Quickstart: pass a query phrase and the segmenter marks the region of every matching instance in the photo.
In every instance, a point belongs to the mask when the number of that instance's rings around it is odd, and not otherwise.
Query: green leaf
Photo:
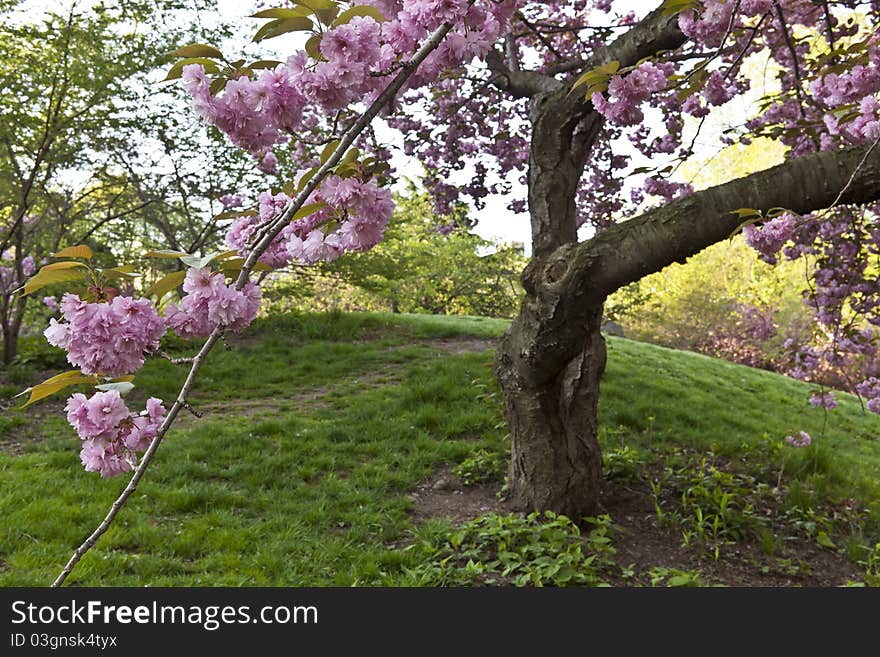
[[[291,221],[296,221],[304,218],[322,209],[328,204],[321,202],[306,205],[302,207],[292,216]]]
[[[310,9],[315,12],[322,11],[326,11],[334,9],[338,9],[338,3],[331,0],[294,0],[295,4],[301,5]]]
[[[65,257],[91,259],[93,256],[93,251],[86,245],[79,245],[75,246],[71,246],[54,253],[52,257],[57,258]]]
[[[170,250],[152,250],[146,253],[145,252],[145,257],[157,258],[170,259],[175,259],[180,257],[190,255],[186,253],[178,251]]]
[[[341,160],[341,164],[348,164],[357,162],[359,160],[361,153],[359,149],[355,147],[352,147]]]
[[[731,214],[735,214],[742,218],[762,217],[762,214],[760,210],[752,208],[740,208],[735,210],[731,211]]]
[[[75,268],[79,267],[83,268],[87,268],[87,264],[76,261],[62,261],[56,263],[48,264],[41,268],[42,272],[61,270]]]
[[[220,72],[220,68],[217,63],[211,59],[205,58],[187,58],[176,62],[171,68],[163,81],[169,81],[181,78],[183,68],[188,65],[193,64],[201,64],[204,68],[206,73],[210,75],[216,74]]]
[[[356,5],[342,12],[333,22],[331,27],[336,27],[348,23],[353,17],[368,17],[373,18],[376,22],[381,23],[387,20],[378,8],[366,5]]]
[[[133,383],[125,381],[115,382],[97,385],[94,387],[99,390],[106,392],[115,390],[121,395],[125,395],[135,387]]]
[[[208,265],[210,261],[206,255],[205,257],[194,255],[186,255],[179,258],[183,263],[189,267],[197,269],[204,267]]]
[[[218,77],[213,80],[209,89],[210,94],[213,96],[217,96],[220,92],[224,90],[228,82],[229,81],[227,77]]]
[[[117,267],[99,270],[103,275],[110,279],[134,279],[140,277],[140,273],[135,272],[134,267],[130,265],[126,265]]]
[[[321,153],[320,158],[321,164],[325,164],[330,158],[338,147],[341,141],[337,140],[333,140],[325,146]]]
[[[16,397],[31,393],[26,403],[19,408],[25,408],[38,401],[54,394],[70,386],[84,383],[93,384],[97,382],[98,377],[94,375],[83,375],[81,372],[73,370],[57,375],[35,386],[31,387],[16,395]]]
[[[683,12],[689,10],[697,8],[699,4],[698,0],[664,0],[662,7],[662,14],[665,16],[672,16]]]
[[[592,69],[586,72],[579,77],[571,88],[570,93],[582,85],[587,85],[586,96],[589,97],[592,93],[605,91],[611,79],[620,69],[620,63],[617,59],[600,66]]]
[[[282,62],[275,60],[260,60],[249,65],[249,69],[273,69],[282,63]]]
[[[157,303],[170,291],[183,283],[187,272],[185,271],[178,271],[165,276],[158,281],[149,288],[146,293],[147,296],[155,296]]]
[[[310,37],[305,44],[305,52],[311,57],[316,60],[323,60],[324,58],[321,52],[320,47],[323,35],[317,34]]]
[[[828,534],[824,531],[819,531],[817,535],[816,542],[822,547],[829,549],[836,549],[837,547]]]
[[[302,175],[297,184],[296,192],[298,193],[305,188],[305,187],[318,171],[318,168],[313,168]]]
[[[225,211],[220,213],[211,219],[216,221],[228,219],[238,218],[247,216],[254,217],[258,216],[257,212],[253,210],[247,210],[243,211]]]
[[[238,256],[238,251],[235,249],[231,249],[226,251],[217,253],[213,256],[210,262],[217,262],[229,259]]]
[[[233,257],[237,255],[237,250],[232,249],[227,251],[210,253],[202,257],[193,255],[184,255],[179,258],[183,263],[193,268],[202,268],[207,266],[213,262],[227,258]]]
[[[73,269],[69,268],[52,270],[46,271],[44,267],[34,276],[29,279],[22,288],[25,296],[30,294],[46,286],[57,283],[85,279],[87,275],[87,271],[83,268],[79,268]]]
[[[223,261],[220,265],[220,270],[224,273],[228,275],[234,272],[238,272],[242,269],[246,259],[238,257]],[[264,272],[262,271],[269,272],[273,271],[272,267],[262,262],[257,261],[251,271]]]
[[[207,58],[224,59],[222,52],[218,49],[212,46],[203,44],[192,44],[180,48],[170,53],[173,56],[188,58]]]
[[[272,8],[260,11],[252,15],[253,18],[270,19],[283,19],[307,17],[314,12],[309,8],[300,6],[299,8]]]
[[[314,26],[311,20],[305,17],[297,16],[297,17],[274,20],[267,23],[254,35],[253,41],[257,42],[279,36],[283,34],[295,31],[309,31],[313,30]]]
[[[327,9],[319,9],[314,12],[316,16],[322,24],[330,26],[339,14],[339,6],[335,3],[331,3],[333,6]]]

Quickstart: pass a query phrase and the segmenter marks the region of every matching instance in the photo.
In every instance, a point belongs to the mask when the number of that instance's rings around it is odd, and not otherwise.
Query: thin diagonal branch
[[[269,246],[274,238],[290,221],[294,213],[302,207],[309,196],[340,161],[350,146],[379,113],[382,107],[390,101],[430,53],[434,51],[453,27],[452,23],[445,23],[436,30],[361,117],[348,130],[331,156],[279,217],[268,226],[263,235],[246,259],[236,283],[236,288],[240,290],[247,281],[259,258]],[[223,334],[224,328],[220,325],[211,333],[197,355],[175,401],[143,456],[129,483],[112,505],[105,518],[86,540],[78,547],[51,586],[60,588],[75,566],[109,528],[118,514],[137,487],[153,459],[156,451],[181,410],[188,407],[187,399],[205,359]]]

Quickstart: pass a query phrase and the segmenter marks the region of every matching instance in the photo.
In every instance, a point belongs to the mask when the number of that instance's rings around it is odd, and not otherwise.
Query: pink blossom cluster
[[[810,400],[810,404],[817,407],[828,409],[832,409],[837,407],[837,402],[835,398],[834,391],[821,391],[812,393]]]
[[[797,448],[804,448],[809,446],[812,442],[812,437],[806,431],[801,431],[795,436],[792,435],[786,436],[785,441],[790,445]]]
[[[236,220],[228,229],[225,237],[226,243],[229,247],[237,250],[242,256],[246,256],[254,245],[252,242],[258,229],[266,225],[279,215],[285,208],[290,199],[286,194],[282,193],[273,196],[270,192],[264,192],[259,195],[259,209],[258,216],[244,216]],[[284,228],[279,235],[260,256],[259,261],[275,269],[285,266],[289,261],[286,248],[286,242],[292,231],[292,227],[288,226]]]
[[[43,332],[49,343],[66,350],[68,361],[85,374],[98,374],[110,377],[120,376],[137,371],[144,364],[145,354],[158,348],[159,340],[166,330],[166,325],[149,300],[118,296],[108,302],[90,303],[71,293],[65,293],[59,305],[62,316],[62,322],[52,318],[49,327]]]
[[[308,264],[336,259],[344,251],[367,251],[381,241],[392,214],[394,206],[389,190],[377,186],[374,181],[363,182],[355,177],[343,178],[332,174],[326,178],[309,202],[325,203],[328,207],[292,224],[292,232],[286,243],[287,253],[291,260]],[[335,218],[338,227],[332,231],[321,230],[320,226]]]
[[[861,397],[867,400],[866,405],[870,411],[880,414],[880,379],[875,377],[871,377],[856,386],[856,390]]]
[[[744,227],[745,240],[749,245],[760,253],[762,259],[775,265],[777,254],[792,236],[797,225],[797,219],[787,212],[763,223],[760,227],[750,224]]]
[[[150,397],[146,403],[146,409],[139,414],[131,413],[117,390],[112,390],[105,392],[96,392],[89,398],[78,392],[69,398],[65,408],[68,420],[82,440],[81,460],[87,472],[99,472],[102,477],[111,477],[132,470],[137,462],[137,452],[145,451],[157,434],[166,412],[160,399]]]
[[[283,64],[252,79],[246,76],[228,81],[223,92],[214,97],[210,90],[211,81],[200,64],[192,64],[183,68],[183,84],[192,98],[192,106],[199,115],[225,132],[235,144],[259,157],[263,170],[274,171],[277,160],[269,150],[303,125],[304,114],[311,112],[321,115],[339,110],[357,102],[371,102],[388,83],[388,75],[398,61],[412,54],[422,39],[432,30],[448,20],[459,26],[428,59],[408,84],[413,85],[435,79],[441,70],[484,56],[509,21],[516,4],[513,0],[482,0],[472,3],[467,0],[374,0],[360,3],[376,6],[388,21],[379,24],[372,16],[358,16],[323,33],[320,42],[321,61],[316,61],[303,51],[295,53]]]
[[[732,0],[702,0],[701,9],[682,12],[679,16],[679,27],[685,35],[696,41],[711,47],[719,47],[731,23],[732,14],[736,3]],[[752,2],[747,4],[754,5],[758,3]]]
[[[390,191],[379,187],[372,180],[364,182],[356,177],[343,178],[337,175],[329,175],[309,198],[305,204],[324,204],[321,209],[286,226],[273,241],[260,259],[274,268],[282,267],[292,261],[306,264],[333,261],[346,251],[367,251],[381,241],[394,209]],[[291,199],[284,194],[273,195],[266,193],[260,195],[260,209],[258,217],[245,216],[235,221],[227,232],[226,243],[244,256],[250,252],[255,231],[280,215]]]
[[[20,262],[22,277],[17,276],[15,262],[15,254],[11,250],[0,254],[0,293],[9,293],[21,286],[24,278],[31,276],[36,270],[37,265],[33,257],[29,255],[23,257]]]
[[[609,100],[601,93],[595,91],[591,96],[591,100],[595,109],[613,123],[624,126],[631,126],[641,123],[644,118],[640,105],[654,93],[666,87],[667,79],[665,72],[657,65],[648,62],[642,64],[627,75],[615,75],[609,84],[608,90]]]
[[[260,287],[249,280],[241,290],[236,290],[234,284],[227,285],[225,276],[221,273],[216,273],[207,268],[197,269],[193,268],[188,271],[182,287],[186,293],[179,305],[171,303],[166,311],[165,319],[168,325],[178,336],[185,338],[207,337],[217,326],[223,326],[233,331],[238,331],[247,327],[255,318],[259,309],[262,291]]]

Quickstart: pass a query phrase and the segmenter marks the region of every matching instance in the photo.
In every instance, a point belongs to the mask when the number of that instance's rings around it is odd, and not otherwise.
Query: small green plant
[[[701,587],[706,585],[699,573],[679,570],[680,569],[661,567],[652,567],[648,572],[648,576],[652,587],[658,587],[662,586],[671,587]]]
[[[603,473],[606,478],[613,479],[624,482],[635,482],[639,480],[641,467],[644,463],[644,454],[627,445],[613,449],[607,450],[603,453]]]
[[[7,377],[9,381],[20,386],[31,383],[37,376],[36,370],[29,364],[25,362],[14,362],[6,370]]]
[[[686,458],[673,466],[667,465],[662,476],[650,483],[655,511],[659,524],[677,525],[681,529],[683,544],[687,547],[698,545],[708,549],[716,560],[720,557],[722,547],[749,538],[759,538],[765,521],[755,510],[755,503],[771,493],[768,485],[757,482],[752,476],[724,471],[711,463],[712,453],[697,461]],[[664,492],[667,497],[677,494],[681,503],[676,508],[664,509]]]
[[[868,551],[864,559],[859,561],[860,565],[865,566],[865,583],[871,587],[880,587],[880,542],[878,542]]]
[[[796,577],[812,574],[812,569],[809,564],[800,559],[786,558],[778,557],[772,565],[762,565],[759,570],[764,574],[773,573],[777,573],[789,577]]]
[[[409,572],[410,578],[424,586],[449,586],[511,584],[515,586],[543,586],[600,585],[602,571],[614,565],[611,559],[614,551],[609,534],[612,527],[611,519],[607,515],[588,519],[592,527],[585,538],[576,524],[566,517],[549,512],[524,516],[513,514],[486,514],[427,544],[417,544],[408,548],[425,553],[421,564]]]
[[[453,472],[465,486],[470,486],[500,480],[503,476],[506,466],[506,460],[500,453],[481,449],[453,468]]]

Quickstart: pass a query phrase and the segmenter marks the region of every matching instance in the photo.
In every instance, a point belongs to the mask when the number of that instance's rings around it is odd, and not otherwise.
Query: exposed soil
[[[605,480],[601,494],[601,513],[609,513],[614,525],[613,542],[616,552],[614,559],[620,570],[616,573],[607,573],[605,580],[616,586],[651,585],[649,571],[656,567],[698,573],[703,581],[710,584],[737,587],[821,587],[842,586],[848,581],[860,581],[860,568],[844,556],[820,547],[814,542],[806,539],[789,542],[781,552],[769,557],[757,546],[746,543],[724,546],[717,561],[709,550],[696,545],[684,547],[680,530],[659,525],[647,487],[641,491],[639,486],[630,488],[616,482]],[[489,512],[511,513],[510,505],[496,496],[499,484],[466,487],[445,468],[420,485],[411,496],[414,504],[413,514],[416,521],[422,523],[431,518],[445,518],[457,525]],[[634,573],[628,578],[623,576],[624,568]]]
[[[474,338],[459,337],[461,338],[445,338],[427,341],[437,349],[449,354],[455,355],[459,355],[467,353],[479,353],[490,349],[494,349],[497,345],[497,339]]]
[[[445,467],[430,479],[422,482],[410,496],[414,506],[413,512],[417,521],[422,522],[431,518],[446,518],[457,525],[489,512],[509,512],[505,502],[498,497],[498,484],[489,484],[470,486],[463,486],[460,480],[451,473],[451,468]]]

